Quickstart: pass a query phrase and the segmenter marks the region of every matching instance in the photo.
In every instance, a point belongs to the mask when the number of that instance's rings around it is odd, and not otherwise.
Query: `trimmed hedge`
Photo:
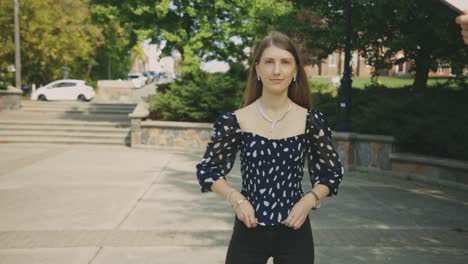
[[[421,93],[416,93],[409,87],[398,89],[389,89],[382,87],[369,87],[363,90],[357,89],[352,89],[352,103],[351,126],[353,132],[373,134],[390,135],[396,137],[397,151],[416,153],[432,156],[436,156],[468,161],[468,152],[464,150],[468,145],[468,137],[465,136],[464,131],[468,131],[468,105],[465,101],[468,97],[468,89],[455,90],[440,86],[435,86],[427,89]],[[336,99],[327,94],[314,94],[314,107],[324,112],[329,119],[331,126],[335,127],[337,122]]]

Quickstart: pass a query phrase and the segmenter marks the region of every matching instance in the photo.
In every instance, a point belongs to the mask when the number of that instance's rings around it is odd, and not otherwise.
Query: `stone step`
[[[131,130],[128,128],[124,128],[102,127],[94,127],[92,126],[88,127],[70,126],[72,127],[57,126],[35,125],[31,126],[25,125],[4,125],[0,127],[0,131],[9,131],[13,133],[17,131],[33,131],[36,133],[41,133],[57,131],[76,132],[103,133],[111,133],[115,134],[122,133],[126,133]]]
[[[46,137],[32,137],[10,136],[0,136],[0,143],[42,143],[65,144],[95,144],[114,145],[118,145],[129,144],[129,140],[125,139],[117,138],[68,138]]]
[[[52,108],[48,109],[42,108],[24,108],[26,109],[22,109],[22,111],[27,112],[57,112],[65,114],[91,114],[89,115],[98,114],[110,114],[126,116],[134,110],[130,111],[118,109],[65,109],[60,109]]]
[[[101,122],[124,123],[130,123],[130,118],[129,120],[128,114],[111,114],[101,113],[97,114],[81,113],[68,113],[53,111],[55,112],[38,112],[16,111],[4,111],[0,113],[0,120],[59,120],[73,120],[83,122]]]
[[[88,129],[87,128],[77,129],[70,129],[66,128],[62,129],[55,128],[49,128],[45,127],[40,129],[30,129],[26,130],[14,129],[7,128],[9,129],[0,128],[0,136],[8,136],[12,135],[17,136],[46,136],[69,137],[95,137],[104,138],[109,137],[124,138],[131,133],[129,129],[122,131],[116,131]]]
[[[20,111],[29,112],[60,112],[69,114],[70,113],[76,113],[99,114],[118,114],[127,115],[132,112],[136,106],[135,104],[92,104],[84,102],[43,102],[36,102],[24,101],[22,103],[22,107]]]
[[[42,105],[36,104],[22,104],[22,109],[36,108],[53,109],[67,109],[71,108],[74,109],[111,109],[124,110],[131,111],[137,106],[126,106],[106,105],[96,105],[92,104],[76,105],[62,105],[46,104]]]
[[[106,107],[108,108],[92,107],[85,107],[81,106],[73,107],[65,107],[61,108],[57,107],[51,107],[31,106],[23,106],[20,111],[74,111],[83,111],[102,112],[106,112],[125,113],[129,113],[133,112],[134,108],[127,108],[129,109],[121,108],[114,108]]]
[[[73,121],[63,120],[0,120],[0,128],[5,127],[25,126],[30,127],[59,127],[63,128],[65,126],[69,128],[73,127],[77,127],[79,128],[84,127],[96,129],[101,128],[110,128],[117,129],[115,128],[121,129],[120,128],[124,129],[129,127],[129,123],[102,122]]]
[[[136,104],[98,104],[83,102],[39,102],[23,101],[23,108],[16,111],[8,111],[0,112],[0,142],[5,143],[46,143],[69,144],[96,144],[129,145],[130,141],[130,121],[128,114],[132,112]]]
[[[24,100],[26,101],[21,101],[22,106],[40,106],[49,107],[54,106],[58,107],[69,106],[86,106],[101,107],[122,108],[133,108],[137,105],[133,103],[126,104],[122,103],[104,103],[76,102],[70,101],[72,102],[66,101],[49,101],[45,102],[39,101],[30,101]]]

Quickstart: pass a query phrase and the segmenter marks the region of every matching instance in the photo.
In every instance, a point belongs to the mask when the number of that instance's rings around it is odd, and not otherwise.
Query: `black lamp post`
[[[351,108],[351,91],[352,83],[351,52],[351,43],[352,25],[351,21],[352,5],[352,0],[346,0],[345,3],[346,33],[345,34],[345,53],[344,70],[343,77],[341,81],[341,85],[338,92],[338,123],[336,129],[337,131],[348,132],[351,130],[351,122],[350,118]]]

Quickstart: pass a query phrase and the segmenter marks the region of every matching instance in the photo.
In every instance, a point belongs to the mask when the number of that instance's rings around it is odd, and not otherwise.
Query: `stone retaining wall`
[[[342,162],[351,169],[356,166],[370,168],[382,169],[386,170],[391,168],[390,155],[393,149],[394,138],[389,136],[369,135],[364,134],[337,132],[332,133],[338,154],[339,153],[342,158]]]
[[[4,90],[0,90],[0,111],[7,110],[16,110],[21,108],[21,97],[23,93],[21,90],[11,86],[7,88],[9,89]]]
[[[412,179],[420,179],[433,182],[438,182],[439,184],[446,185],[459,184],[468,186],[468,163],[460,161],[425,156],[406,153],[393,153],[390,155],[391,161],[391,168],[390,170],[396,174],[402,175]]]
[[[132,120],[132,146],[160,148],[187,149],[197,151],[203,151],[208,143],[213,132],[212,123],[173,122],[167,121],[143,121],[137,117]],[[345,169],[351,169],[355,166],[368,167],[382,169],[390,169],[390,155],[394,141],[393,137],[369,135],[362,135],[354,133],[341,133],[335,132],[332,139],[335,147],[341,158]]]
[[[364,171],[391,177],[399,177],[434,183],[440,185],[454,187],[468,190],[468,163],[464,162],[445,159],[441,159],[411,154],[394,153],[394,138],[389,136],[368,135],[353,133],[334,132],[332,140],[336,150],[339,154],[346,171]],[[179,149],[193,151],[204,151],[214,130],[211,123],[170,122],[166,121],[144,121],[149,112],[140,104],[130,116],[132,120],[132,126],[131,147],[139,147],[165,149]]]
[[[210,139],[212,132],[212,125],[208,123],[173,122],[167,121],[140,121],[139,126],[136,120],[132,122],[132,146],[142,146],[160,148],[186,149],[191,150],[202,151],[206,146]]]

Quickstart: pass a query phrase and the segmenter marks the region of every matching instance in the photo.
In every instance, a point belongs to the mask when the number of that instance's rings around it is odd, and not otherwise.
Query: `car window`
[[[72,82],[68,82],[63,84],[65,85],[62,87],[70,87],[77,86],[77,83]]]
[[[78,84],[71,82],[62,82],[55,84],[50,88],[56,88],[71,87],[75,86]]]

